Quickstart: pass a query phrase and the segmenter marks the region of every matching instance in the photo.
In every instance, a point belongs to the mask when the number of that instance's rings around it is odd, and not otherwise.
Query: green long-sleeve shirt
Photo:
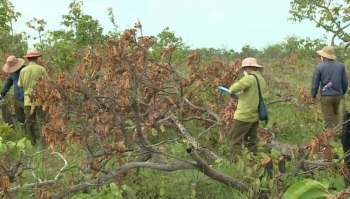
[[[250,123],[254,122],[259,121],[258,108],[259,98],[257,81],[253,75],[247,75],[242,78],[237,82],[231,85],[229,89],[231,93],[241,92],[238,99],[238,103],[237,108],[234,115],[234,119],[241,121]],[[260,85],[262,96],[266,91],[266,83],[264,79],[259,71],[252,71],[251,74],[255,74],[258,78]]]
[[[18,84],[19,87],[23,88],[24,92],[24,106],[31,106],[30,96],[32,93],[38,79],[39,78],[43,76],[48,78],[48,74],[45,68],[44,67],[33,62],[29,62],[29,64],[21,70],[19,77]]]

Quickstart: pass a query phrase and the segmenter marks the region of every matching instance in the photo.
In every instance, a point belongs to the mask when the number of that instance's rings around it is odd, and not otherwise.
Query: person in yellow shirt
[[[41,134],[40,129],[41,131],[41,123],[46,122],[48,116],[46,112],[42,110],[40,106],[35,108],[34,112],[31,115],[31,108],[32,102],[31,104],[30,96],[32,93],[37,81],[41,77],[48,77],[48,73],[44,67],[38,64],[41,60],[41,55],[35,50],[28,50],[25,56],[28,60],[28,65],[21,70],[18,81],[18,86],[23,88],[24,94],[24,101],[25,119],[25,123],[27,135],[32,144],[36,144]]]
[[[244,77],[237,82],[232,84],[229,89],[232,94],[240,93],[239,95],[237,108],[235,112],[231,130],[230,131],[229,138],[230,154],[232,162],[236,161],[236,155],[241,155],[242,146],[247,146],[248,149],[254,153],[258,152],[257,151],[257,146],[259,139],[257,131],[259,124],[259,115],[258,110],[259,100],[258,85],[257,78],[260,85],[261,92],[263,95],[266,91],[266,83],[261,73],[263,69],[263,66],[259,65],[256,59],[251,57],[243,59],[239,72],[243,71]]]

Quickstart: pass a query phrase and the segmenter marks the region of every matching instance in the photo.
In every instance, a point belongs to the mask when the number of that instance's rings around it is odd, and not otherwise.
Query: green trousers
[[[324,117],[325,125],[326,128],[332,128],[332,129],[339,124],[340,120],[339,110],[340,104],[343,97],[343,95],[337,95],[333,96],[321,96],[320,102],[321,100],[321,106],[323,117]]]
[[[257,145],[259,141],[258,133],[257,130],[259,125],[259,121],[251,123],[249,123],[241,121],[234,119],[232,125],[232,129],[230,130],[229,137],[230,155],[231,161],[235,162],[237,160],[236,155],[241,155],[242,147],[247,147],[251,152],[256,153],[257,153]]]
[[[28,139],[33,143],[31,144],[36,144],[38,140],[44,141],[42,140],[41,131],[41,126],[48,121],[48,116],[47,112],[43,111],[42,108],[43,107],[36,107],[33,113],[31,114],[30,115],[31,106],[26,106],[24,107],[25,113],[25,123],[26,131]]]

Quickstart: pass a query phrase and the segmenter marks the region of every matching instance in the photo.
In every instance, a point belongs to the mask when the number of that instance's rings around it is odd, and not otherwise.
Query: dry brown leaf
[[[6,193],[7,192],[10,190],[11,186],[10,184],[8,175],[7,175],[3,173],[2,173],[0,177],[0,187],[2,191]]]
[[[314,138],[310,143],[309,147],[309,151],[310,159],[313,159],[313,155],[316,154],[317,150],[319,147],[319,143],[317,138]]]
[[[117,142],[117,146],[116,144],[117,148],[117,151],[121,151],[125,149],[126,147],[124,140]]]
[[[265,157],[265,158],[261,160],[261,165],[265,165],[272,161],[273,160],[269,157]]]
[[[328,162],[332,161],[333,157],[333,153],[332,151],[334,147],[330,145],[327,145],[324,150],[324,154],[325,158]]]
[[[190,55],[187,57],[186,64],[188,66],[192,65],[194,61],[198,61],[197,62],[198,65],[200,61],[200,57],[197,51],[192,51]]]

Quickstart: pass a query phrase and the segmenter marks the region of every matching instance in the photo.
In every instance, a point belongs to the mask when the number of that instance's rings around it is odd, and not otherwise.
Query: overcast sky
[[[156,35],[168,26],[177,36],[182,37],[187,44],[193,47],[225,47],[229,49],[240,50],[243,45],[248,44],[258,48],[261,48],[269,44],[281,42],[286,37],[294,34],[301,37],[320,38],[326,33],[321,29],[316,28],[314,24],[310,22],[304,22],[301,24],[293,24],[287,20],[289,7],[289,1],[283,0],[183,0],[84,0],[83,11],[88,14],[99,20],[105,31],[111,30],[112,26],[109,21],[107,11],[108,7],[113,7],[116,20],[121,31],[132,26],[139,19],[143,26],[144,35]],[[26,27],[25,23],[34,17],[45,19],[48,23],[47,28],[52,30],[60,28],[61,15],[68,13],[68,7],[71,0],[31,0],[29,4],[22,0],[9,0],[14,4],[16,11],[22,12],[22,16],[17,25],[17,31],[25,31],[29,33],[34,33]]]

